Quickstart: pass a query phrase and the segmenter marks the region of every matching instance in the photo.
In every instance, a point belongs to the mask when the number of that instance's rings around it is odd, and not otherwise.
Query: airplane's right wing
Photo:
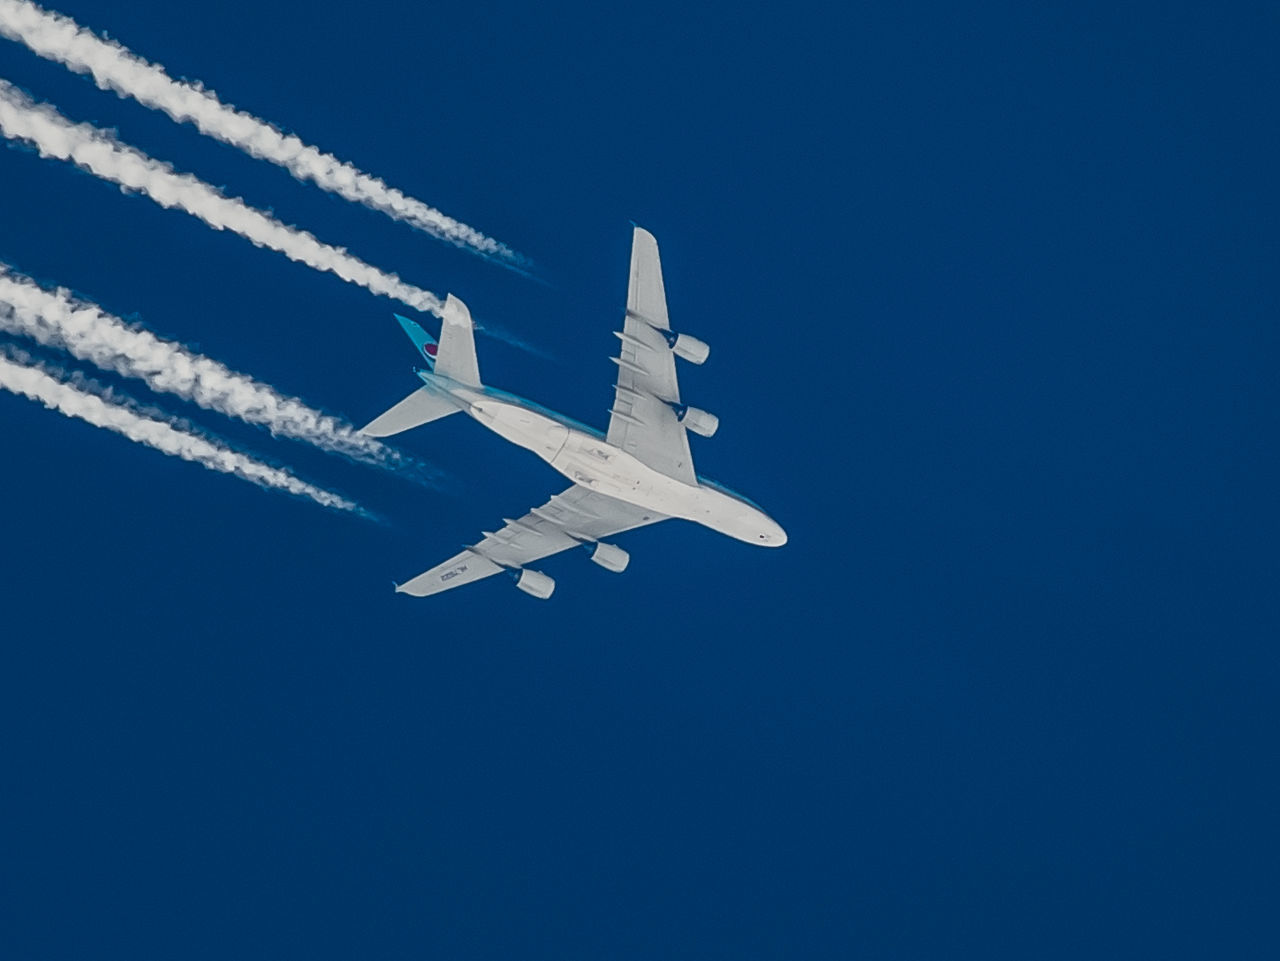
[[[651,233],[637,226],[634,230],[626,310],[619,357],[613,359],[619,367],[615,401],[607,435],[608,442],[632,454],[654,469],[688,484],[697,484],[686,431],[672,406],[681,404],[674,355],[667,338],[670,334],[667,306],[657,241]]]
[[[591,547],[593,560],[609,569],[619,571],[626,565],[627,554],[614,546],[596,543],[604,538],[666,519],[665,515],[629,504],[576,485],[518,519],[505,521],[505,526],[495,533],[487,533],[480,542],[441,564],[397,586],[397,591],[415,596],[428,596],[488,577],[506,570],[516,572],[535,561],[577,546]],[[545,593],[537,596],[547,596],[551,589],[549,577]]]

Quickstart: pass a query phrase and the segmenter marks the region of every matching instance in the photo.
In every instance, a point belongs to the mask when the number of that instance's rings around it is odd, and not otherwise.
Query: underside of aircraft
[[[571,487],[519,518],[505,519],[503,526],[448,560],[397,586],[397,592],[424,597],[507,571],[527,594],[544,599],[554,591],[554,580],[527,565],[577,546],[587,551],[594,562],[611,571],[622,572],[630,561],[627,551],[606,540],[629,530],[673,518],[690,520],[754,545],[776,547],[787,542],[786,532],[751,501],[695,474],[687,434],[691,431],[710,438],[719,426],[718,417],[680,401],[675,358],[701,365],[709,355],[708,344],[670,328],[657,242],[651,233],[637,226],[634,231],[626,311],[618,357],[611,358],[618,368],[615,397],[606,434],[531,402],[481,383],[471,318],[466,306],[452,294],[447,298],[439,342],[412,320],[396,316],[428,367],[417,372],[424,385],[361,429],[370,436],[387,437],[462,411],[508,440],[535,453],[571,481]]]

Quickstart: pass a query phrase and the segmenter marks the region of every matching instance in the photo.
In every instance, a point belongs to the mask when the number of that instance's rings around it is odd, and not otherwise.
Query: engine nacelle
[[[628,552],[614,545],[601,542],[597,542],[592,548],[590,557],[593,562],[611,572],[620,573],[626,569],[630,558]]]
[[[696,365],[700,365],[708,359],[710,349],[709,345],[696,337],[656,326],[654,327],[663,337],[672,351],[679,357]]]
[[[522,568],[516,582],[516,586],[521,590],[534,597],[545,600],[551,596],[556,585],[552,578],[540,572]]]
[[[709,355],[710,348],[708,344],[697,338],[690,335],[681,333],[676,335],[675,341],[672,345],[672,349],[675,354],[685,360],[696,365],[701,365],[706,361]]]
[[[677,417],[686,428],[704,437],[712,437],[719,427],[719,418],[715,415],[695,407],[682,405],[676,408]]]

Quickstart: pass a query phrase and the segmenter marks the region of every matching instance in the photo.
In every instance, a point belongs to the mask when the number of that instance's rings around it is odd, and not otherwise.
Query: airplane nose
[[[771,519],[768,519],[766,528],[758,535],[758,542],[761,546],[778,547],[785,545],[788,540],[787,534],[783,528]]]

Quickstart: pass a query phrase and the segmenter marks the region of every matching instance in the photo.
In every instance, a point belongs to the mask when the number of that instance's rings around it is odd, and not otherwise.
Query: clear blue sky
[[[559,474],[459,417],[403,437],[403,448],[449,472],[453,489],[436,493],[108,379],[380,512],[385,527],[332,513],[153,453],[9,395],[0,395],[4,518],[0,544],[0,942],[9,958],[875,958],[1276,957],[1277,505],[1277,13],[1274,4],[953,4],[797,5],[362,3],[60,0],[56,8],[530,255],[547,283],[531,282],[326,194],[0,40],[0,76],[408,280],[464,301],[550,356],[480,342],[485,380],[603,426],[625,293],[631,218],[660,238],[673,322],[712,343],[708,365],[682,369],[685,398],[722,416],[717,437],[693,440],[698,470],[755,498],[790,531],[788,547],[764,552],[676,522],[622,537],[633,563],[619,578],[572,554],[543,564],[560,586],[541,604],[499,579],[422,602],[390,590],[561,487]],[[360,424],[413,388],[414,354],[390,314],[403,308],[25,150],[0,149],[0,259]]]

